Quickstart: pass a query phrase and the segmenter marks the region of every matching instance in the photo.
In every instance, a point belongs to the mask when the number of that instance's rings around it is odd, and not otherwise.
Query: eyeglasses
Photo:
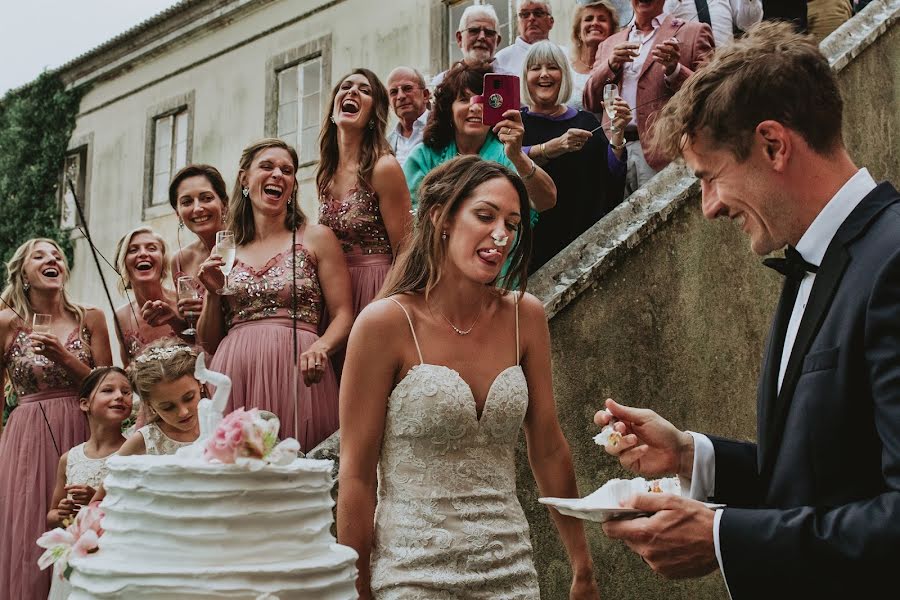
[[[471,36],[477,38],[483,31],[485,38],[493,38],[497,36],[497,31],[495,30],[484,27],[471,27],[466,29],[466,32]]]
[[[389,96],[395,96],[401,91],[406,95],[412,94],[415,90],[419,90],[424,89],[420,86],[405,85],[398,87],[393,87],[388,90]]]
[[[546,10],[540,9],[533,10],[523,10],[518,13],[518,17],[523,20],[527,20],[528,18],[532,16],[539,19],[545,17],[549,16],[549,14]]]

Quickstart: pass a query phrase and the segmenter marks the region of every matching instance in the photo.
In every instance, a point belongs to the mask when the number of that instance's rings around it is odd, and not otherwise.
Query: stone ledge
[[[679,208],[697,191],[698,181],[682,164],[673,163],[663,170],[541,268],[530,278],[528,290],[543,301],[548,320],[552,318],[583,292],[593,286],[601,276],[623,260],[631,251],[650,237]],[[875,0],[860,13],[851,18],[823,41],[820,46],[835,71],[839,72],[894,25],[900,15],[900,0]]]
[[[541,268],[530,279],[528,289],[543,302],[549,320],[590,286],[604,273],[623,260],[630,251],[652,235],[679,208],[694,194],[699,183],[681,163],[673,163],[663,170]]]

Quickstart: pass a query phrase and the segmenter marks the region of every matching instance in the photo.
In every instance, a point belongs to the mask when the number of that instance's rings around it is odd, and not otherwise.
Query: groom
[[[626,469],[649,476],[678,473],[687,497],[647,494],[632,499],[633,506],[656,514],[635,520],[606,522],[606,535],[623,541],[657,572],[672,578],[700,576],[720,568],[733,599],[859,598],[859,591],[881,583],[896,598],[896,569],[900,562],[900,195],[889,183],[876,184],[866,169],[857,169],[842,142],[842,103],[833,73],[813,42],[782,24],[762,24],[743,39],[722,50],[680,90],[661,112],[656,127],[657,143],[673,155],[680,154],[701,181],[703,213],[708,218],[729,217],[748,234],[752,251],[762,256],[785,247],[785,258],[764,261],[784,275],[784,286],[768,340],[758,390],[758,443],[739,442],[680,430],[651,410],[623,406],[611,401],[594,417],[598,425],[612,425],[625,437],[606,448]],[[709,499],[727,506],[713,511],[698,501]]]

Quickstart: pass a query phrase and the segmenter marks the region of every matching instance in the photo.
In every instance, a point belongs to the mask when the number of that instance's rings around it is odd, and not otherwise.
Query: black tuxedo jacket
[[[720,522],[719,538],[725,577],[734,600],[789,598],[854,598],[874,583],[882,583],[896,597],[896,568],[900,567],[900,195],[890,184],[882,183],[866,196],[842,224],[830,244],[817,273],[787,366],[780,393],[776,393],[778,375],[771,361],[779,361],[783,347],[773,348],[771,337],[765,354],[758,395],[758,445],[712,437],[715,453],[715,501],[727,504]]]

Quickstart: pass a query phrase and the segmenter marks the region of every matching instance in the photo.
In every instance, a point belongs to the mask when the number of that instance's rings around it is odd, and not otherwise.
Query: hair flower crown
[[[184,345],[177,345],[175,346],[160,348],[156,347],[152,348],[147,351],[142,353],[135,358],[136,362],[145,363],[157,360],[164,360],[169,359],[179,354],[184,352],[196,357],[196,352],[190,346]]]

